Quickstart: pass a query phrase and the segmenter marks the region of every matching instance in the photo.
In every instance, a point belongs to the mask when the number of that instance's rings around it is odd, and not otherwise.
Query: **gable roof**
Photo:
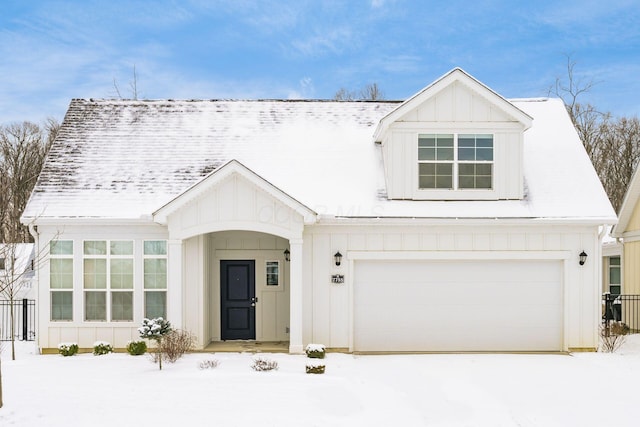
[[[532,119],[529,115],[473,77],[460,68],[455,68],[450,71],[429,85],[406,100],[399,106],[381,119],[374,133],[373,137],[376,142],[382,142],[384,134],[391,124],[407,113],[420,105],[454,83],[458,82],[468,87],[492,104],[498,107],[514,120],[521,122],[525,129],[531,127]]]
[[[388,101],[374,102],[255,100],[200,100],[182,101],[72,100],[57,138],[52,147],[23,217],[23,222],[58,222],[82,220],[115,221],[151,221],[154,213],[209,176],[214,171],[233,160],[280,192],[282,197],[292,200],[317,214],[318,218],[344,217],[435,218],[486,218],[535,219],[614,224],[616,216],[560,99],[523,99],[507,101],[460,70],[454,70],[404,103]],[[525,191],[524,200],[450,201],[424,201],[388,200],[385,195],[385,181],[381,147],[371,140],[376,130],[449,80],[459,79],[479,90],[529,128],[524,134],[523,160]]]
[[[622,204],[620,208],[618,223],[613,228],[611,232],[612,237],[622,237],[626,230],[633,216],[634,211],[637,204],[640,199],[640,165],[636,169],[629,184]]]
[[[332,189],[340,186],[339,181],[354,181],[347,176],[335,174],[339,163],[343,166],[362,156],[360,149],[364,140],[370,146],[371,129],[383,115],[397,106],[398,102],[357,102],[262,100],[204,100],[172,101],[91,100],[73,99],[70,105],[57,138],[52,147],[23,217],[24,221],[71,218],[149,219],[152,213],[229,161],[235,159],[274,185],[308,206],[308,194],[330,193]],[[370,153],[367,157],[375,167],[375,160]],[[368,174],[359,181],[369,179]]]
[[[237,174],[243,177],[264,192],[269,194],[276,199],[302,216],[305,223],[311,223],[315,222],[316,213],[312,210],[298,201],[294,199],[249,169],[237,160],[233,159],[210,173],[209,175],[186,190],[169,202],[153,213],[154,220],[162,224],[166,224],[168,216],[180,209],[182,207],[206,193],[209,190],[217,186],[224,180],[233,174]]]

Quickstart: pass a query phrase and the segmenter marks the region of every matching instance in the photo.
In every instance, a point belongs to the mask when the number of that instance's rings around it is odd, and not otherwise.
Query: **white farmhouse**
[[[596,349],[601,311],[601,229],[616,222],[616,216],[560,99],[505,99],[460,69],[454,69],[404,102],[252,100],[130,101],[73,99],[23,217],[49,258],[38,270],[38,346],[45,351],[72,340],[87,348],[98,339],[124,348],[144,317],[166,316],[175,326],[193,332],[201,350],[223,342],[286,343],[290,352],[300,353],[308,343],[322,343],[329,349],[352,352],[507,351],[571,351]]]

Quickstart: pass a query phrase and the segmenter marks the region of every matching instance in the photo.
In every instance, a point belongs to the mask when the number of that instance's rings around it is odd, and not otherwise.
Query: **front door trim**
[[[220,312],[221,340],[255,340],[256,336],[255,313],[256,294],[255,289],[255,260],[220,260]]]

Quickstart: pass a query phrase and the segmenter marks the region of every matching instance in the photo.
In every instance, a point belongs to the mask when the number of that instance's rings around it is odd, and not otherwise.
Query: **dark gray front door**
[[[222,260],[220,267],[221,275],[220,279],[221,301],[221,340],[255,340],[255,260]]]

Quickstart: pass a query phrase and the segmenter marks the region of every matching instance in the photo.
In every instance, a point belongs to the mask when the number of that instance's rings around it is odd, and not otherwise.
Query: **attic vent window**
[[[492,189],[493,173],[493,135],[489,134],[419,134],[418,139],[418,183],[419,189],[443,189],[447,190],[464,189]]]

